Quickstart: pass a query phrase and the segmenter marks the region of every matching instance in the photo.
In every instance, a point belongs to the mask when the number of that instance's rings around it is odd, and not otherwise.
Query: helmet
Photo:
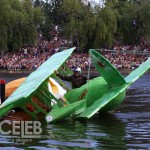
[[[81,72],[81,68],[78,67],[74,69],[74,72]]]

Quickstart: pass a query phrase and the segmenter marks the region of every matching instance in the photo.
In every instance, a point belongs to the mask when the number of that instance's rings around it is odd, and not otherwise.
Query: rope
[[[86,101],[88,97],[88,91],[89,85],[90,73],[91,60],[91,52],[89,55],[88,66],[88,70],[87,83],[87,88]]]

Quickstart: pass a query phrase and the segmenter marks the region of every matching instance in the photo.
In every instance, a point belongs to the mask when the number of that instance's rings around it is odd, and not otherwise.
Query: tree
[[[65,36],[66,34],[68,38],[72,37],[72,38],[77,40],[79,45],[81,49],[84,47],[88,48],[86,49],[93,48],[99,48],[103,46],[111,47],[113,44],[114,40],[114,36],[117,30],[117,11],[108,6],[101,8],[98,6],[92,7],[89,5],[85,5],[81,2],[83,1],[69,0],[64,0],[60,8],[61,8],[60,11],[61,13],[65,12],[64,15],[65,18],[62,20],[63,32]]]
[[[45,21],[44,19],[43,23],[40,24],[40,30],[42,31],[43,35],[47,40],[51,39],[51,34],[49,33],[53,30],[54,26],[55,25],[60,24],[60,20],[61,16],[59,15],[58,10],[61,4],[62,0],[44,0],[46,1],[40,0],[34,0],[34,3],[33,3],[35,7],[41,7],[43,12],[44,12],[45,17]]]
[[[150,37],[150,2],[147,0],[143,1],[142,1],[141,5],[138,7],[140,7],[139,10],[139,19],[138,17],[139,21],[139,34],[142,36]]]
[[[0,39],[0,51],[3,52],[8,49],[11,50],[17,50],[22,46],[26,44],[34,44],[37,39],[37,23],[43,20],[43,15],[40,8],[33,8],[32,4],[30,0],[21,0],[23,1],[17,0],[1,0],[0,3],[0,14],[1,12],[0,19],[0,32],[1,30]]]
[[[149,0],[119,0],[117,1],[107,1],[107,3],[106,4],[110,6],[112,8],[118,11],[120,15],[119,16],[117,20],[118,25],[117,30],[116,36],[121,38],[123,43],[128,44],[135,44],[139,43],[141,38],[144,36],[149,36],[150,34],[149,30],[150,20],[149,22],[150,11],[149,13],[150,7]]]

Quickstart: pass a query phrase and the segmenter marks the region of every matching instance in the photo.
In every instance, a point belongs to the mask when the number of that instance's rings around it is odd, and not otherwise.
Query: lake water
[[[29,139],[22,141],[15,141],[13,138],[11,139],[0,136],[0,148],[4,150],[9,149],[7,150],[14,149],[20,150],[23,149],[34,149],[45,150],[49,149],[54,150],[64,150],[70,149],[74,150],[83,149],[100,150],[98,149],[106,150],[110,150],[114,149],[115,150],[119,149],[124,150],[124,149],[135,150],[139,149],[140,150],[144,150],[150,149],[150,74],[146,74],[135,82],[127,91],[127,95],[125,101],[116,109],[106,114],[100,116],[96,115],[91,119],[86,121],[72,120],[66,120],[59,122],[55,124],[46,124],[44,120],[41,120],[42,126],[42,133],[45,137],[34,139]],[[26,76],[28,74],[17,73],[19,74],[8,74],[0,73],[0,79],[5,79],[7,82],[17,78]],[[18,116],[21,117],[21,115]]]

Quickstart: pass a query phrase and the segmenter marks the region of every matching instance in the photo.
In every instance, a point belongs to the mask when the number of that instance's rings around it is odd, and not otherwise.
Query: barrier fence
[[[94,49],[101,52],[105,52],[118,53],[125,53],[134,54],[141,55],[145,55],[149,57],[150,56],[150,52],[141,51],[129,50],[114,50],[100,49]]]

